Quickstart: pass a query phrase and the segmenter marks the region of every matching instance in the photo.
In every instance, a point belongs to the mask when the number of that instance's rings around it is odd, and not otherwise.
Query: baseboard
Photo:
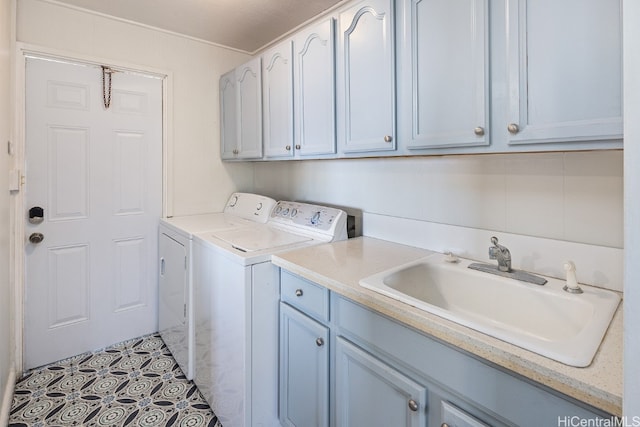
[[[0,408],[0,426],[8,425],[9,419],[9,415],[11,408],[13,397],[16,379],[16,373],[13,368],[9,373],[3,396],[2,397],[2,404]]]

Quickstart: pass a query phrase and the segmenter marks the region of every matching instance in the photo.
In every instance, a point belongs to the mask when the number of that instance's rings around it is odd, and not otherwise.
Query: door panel
[[[344,153],[368,151],[381,151],[395,150],[395,51],[394,2],[387,0],[370,0],[365,2],[357,3],[343,11],[339,16],[338,61],[338,107],[339,139]]]
[[[102,71],[99,67],[28,58],[26,66],[26,182],[25,211],[39,205],[44,211],[42,223],[26,223],[27,238],[31,233],[42,233],[45,239],[40,243],[26,243],[25,299],[25,368],[31,368],[157,330],[157,225],[161,213],[162,175],[162,83],[160,79],[121,72],[113,74],[112,103],[109,109],[103,108]]]
[[[289,427],[329,427],[329,410],[328,406],[329,386],[329,333],[328,328],[285,304],[281,302],[280,309],[280,418],[283,425]]]
[[[334,19],[330,18],[297,35],[294,39],[294,106],[295,110],[294,119],[294,124],[296,147],[296,154],[300,156],[328,154],[334,154],[336,150],[335,107],[335,24]]]
[[[427,393],[425,387],[417,383],[400,372],[339,336],[336,343],[336,427],[375,425],[403,427],[419,427],[426,426]]]
[[[262,65],[263,87],[263,106],[264,156],[269,157],[292,157],[294,152],[293,129],[293,77],[292,54],[292,41],[287,41],[264,53]]]
[[[482,145],[487,145],[490,140],[488,133],[488,96],[489,84],[488,61],[488,3],[484,0],[410,0],[404,13],[406,46],[401,50],[403,60],[400,69],[401,77],[400,82],[402,99],[399,105],[405,111],[398,115],[408,139],[407,146],[411,149]]]

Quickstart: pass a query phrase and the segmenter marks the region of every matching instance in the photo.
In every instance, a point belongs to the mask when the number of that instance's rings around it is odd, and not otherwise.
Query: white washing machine
[[[280,201],[272,211],[268,223],[240,229],[196,234],[193,239],[195,318],[196,373],[194,381],[224,427],[279,427],[278,412],[278,343],[279,271],[270,261],[273,253],[339,240],[347,239],[346,213],[342,210],[303,203]]]
[[[196,233],[214,230],[231,230],[251,226],[257,223],[266,223],[275,204],[275,200],[263,196],[246,193],[233,193],[229,199],[223,212],[161,219],[159,227],[159,332],[188,379],[193,379],[195,367],[193,345],[194,340],[193,317],[193,293],[191,267],[192,237]]]

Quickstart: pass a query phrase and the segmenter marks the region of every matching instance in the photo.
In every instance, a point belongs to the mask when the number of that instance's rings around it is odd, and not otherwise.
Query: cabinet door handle
[[[296,144],[295,147],[296,150],[300,150],[301,149],[301,145],[300,144]]]
[[[387,136],[384,136],[384,141],[388,143],[392,142],[393,141],[393,137],[389,135],[385,135]]]
[[[518,133],[520,129],[519,130],[519,126],[515,123],[512,123],[508,125],[508,132],[514,135]]]
[[[411,411],[418,411],[419,406],[417,402],[415,400],[411,399],[408,402],[408,406]]]
[[[284,148],[288,151],[292,150],[291,149],[291,146],[289,145],[288,145]]]
[[[442,427],[448,427],[450,426],[446,423],[442,423],[441,426]]]
[[[160,260],[160,273],[163,277],[165,274],[165,260],[163,256]]]
[[[297,297],[301,297],[303,294],[303,290],[301,289],[297,289],[295,290],[295,294]]]
[[[324,340],[321,338],[317,338],[316,340],[316,344],[319,348],[320,347],[324,345]]]
[[[475,135],[479,136],[483,136],[485,133],[485,131],[483,127],[476,127],[474,130]]]

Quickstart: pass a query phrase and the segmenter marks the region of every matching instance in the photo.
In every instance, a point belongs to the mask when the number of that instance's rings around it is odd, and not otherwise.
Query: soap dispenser
[[[564,265],[564,269],[566,272],[566,283],[563,289],[568,292],[576,294],[580,294],[584,292],[580,287],[577,281],[576,274],[576,267],[573,261],[565,261]]]

